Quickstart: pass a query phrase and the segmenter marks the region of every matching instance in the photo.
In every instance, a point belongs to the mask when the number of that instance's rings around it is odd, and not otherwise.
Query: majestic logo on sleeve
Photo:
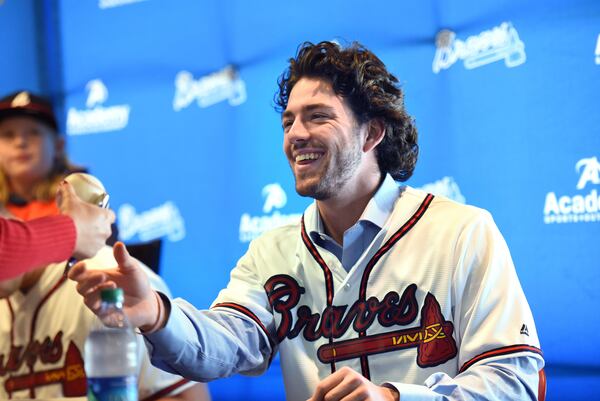
[[[390,291],[380,300],[376,297],[371,297],[364,301],[357,301],[351,305],[328,306],[320,313],[316,313],[304,304],[296,309],[305,291],[295,279],[287,275],[275,275],[264,286],[274,311],[282,317],[277,332],[278,341],[294,338],[301,334],[307,341],[315,341],[321,338],[338,339],[351,329],[357,332],[365,332],[376,320],[382,327],[405,326],[413,322],[418,314],[417,287],[414,283],[407,287],[401,295],[394,291]],[[322,363],[328,363],[417,347],[417,364],[422,367],[430,367],[439,365],[455,357],[457,353],[456,344],[452,336],[454,324],[445,320],[441,312],[440,305],[432,294],[428,294],[421,309],[420,326],[341,341],[334,341],[319,347],[317,355]]]

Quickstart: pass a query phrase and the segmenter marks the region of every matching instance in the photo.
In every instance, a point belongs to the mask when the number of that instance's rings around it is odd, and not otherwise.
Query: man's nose
[[[308,140],[310,136],[310,134],[305,125],[301,119],[296,119],[288,131],[288,135],[290,143],[299,143],[304,142]]]

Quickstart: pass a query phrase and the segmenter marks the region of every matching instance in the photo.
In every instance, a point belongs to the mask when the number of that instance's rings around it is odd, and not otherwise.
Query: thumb
[[[137,268],[137,264],[135,259],[129,254],[125,246],[122,242],[117,242],[113,248],[113,252],[115,259],[117,262],[120,270],[124,273],[133,271]]]
[[[71,202],[73,198],[77,196],[73,187],[71,184],[64,180],[63,180],[59,186],[57,193],[56,201],[59,208],[63,205],[67,205]]]

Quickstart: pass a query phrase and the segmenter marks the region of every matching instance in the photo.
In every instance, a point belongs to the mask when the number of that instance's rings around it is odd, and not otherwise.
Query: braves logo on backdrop
[[[510,68],[523,64],[526,60],[525,46],[511,22],[505,22],[489,30],[484,31],[477,35],[470,36],[465,40],[457,39],[455,32],[445,29],[439,32],[436,37],[436,51],[432,65],[433,72],[438,73],[444,69],[448,69],[459,60],[463,60],[465,68],[472,69],[498,61],[503,60],[506,66]]]
[[[304,304],[296,309],[306,291],[292,276],[282,274],[271,277],[265,285],[269,301],[274,311],[280,315],[281,319],[277,332],[277,340],[281,341],[286,338],[292,339],[300,335],[306,340],[312,342],[322,338],[339,339],[351,330],[357,333],[365,332],[376,322],[383,327],[407,326],[415,321],[419,311],[419,306],[416,297],[417,285],[411,284],[400,294],[395,291],[390,291],[381,299],[371,297],[363,301],[358,300],[351,305],[337,305],[327,306],[323,311],[314,311]],[[395,351],[410,348],[417,348],[417,364],[422,367],[430,367],[439,365],[457,356],[457,347],[452,335],[454,328],[452,322],[445,320],[438,302],[433,295],[428,293],[421,309],[421,320],[418,326],[340,341],[331,341],[318,349],[317,356],[321,362],[328,363]]]
[[[175,87],[176,91],[173,101],[173,110],[179,111],[187,107],[195,100],[199,107],[205,108],[225,100],[227,100],[231,106],[237,106],[245,102],[247,96],[245,83],[239,76],[238,72],[231,65],[222,70],[195,80],[192,74],[187,71],[181,71],[176,75],[175,82]]]
[[[119,238],[124,241],[129,240],[137,235],[140,241],[145,242],[166,236],[172,242],[176,242],[184,239],[186,235],[185,222],[180,212],[175,203],[171,201],[168,201],[163,204],[143,212],[137,212],[133,205],[126,203],[120,206],[118,210],[118,218]]]
[[[59,331],[55,336],[46,336],[43,341],[34,340],[25,345],[12,345],[8,354],[0,354],[0,376],[5,377],[4,388],[7,394],[29,389],[34,391],[36,387],[57,384],[62,385],[62,393],[65,397],[82,396],[86,395],[87,387],[83,361],[80,350],[71,340],[65,354],[63,344],[62,345],[63,332]],[[44,365],[55,365],[64,357],[64,366],[44,369]],[[19,373],[24,366],[29,367],[29,373]]]
[[[577,223],[600,222],[600,198],[597,189],[592,186],[600,185],[600,163],[597,156],[580,159],[575,165],[575,170],[579,175],[576,185],[577,191],[584,191],[591,187],[590,192],[580,192],[576,194],[569,194],[557,195],[555,191],[547,192],[544,207],[544,221],[546,224],[559,223]]]

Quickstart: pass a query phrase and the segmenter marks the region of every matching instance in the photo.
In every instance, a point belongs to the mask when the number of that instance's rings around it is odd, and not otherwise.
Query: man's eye
[[[293,122],[294,121],[283,121],[282,126],[284,130],[286,130],[290,128],[292,126]]]
[[[326,114],[320,113],[313,113],[312,115],[312,119],[324,119],[328,117]]]

